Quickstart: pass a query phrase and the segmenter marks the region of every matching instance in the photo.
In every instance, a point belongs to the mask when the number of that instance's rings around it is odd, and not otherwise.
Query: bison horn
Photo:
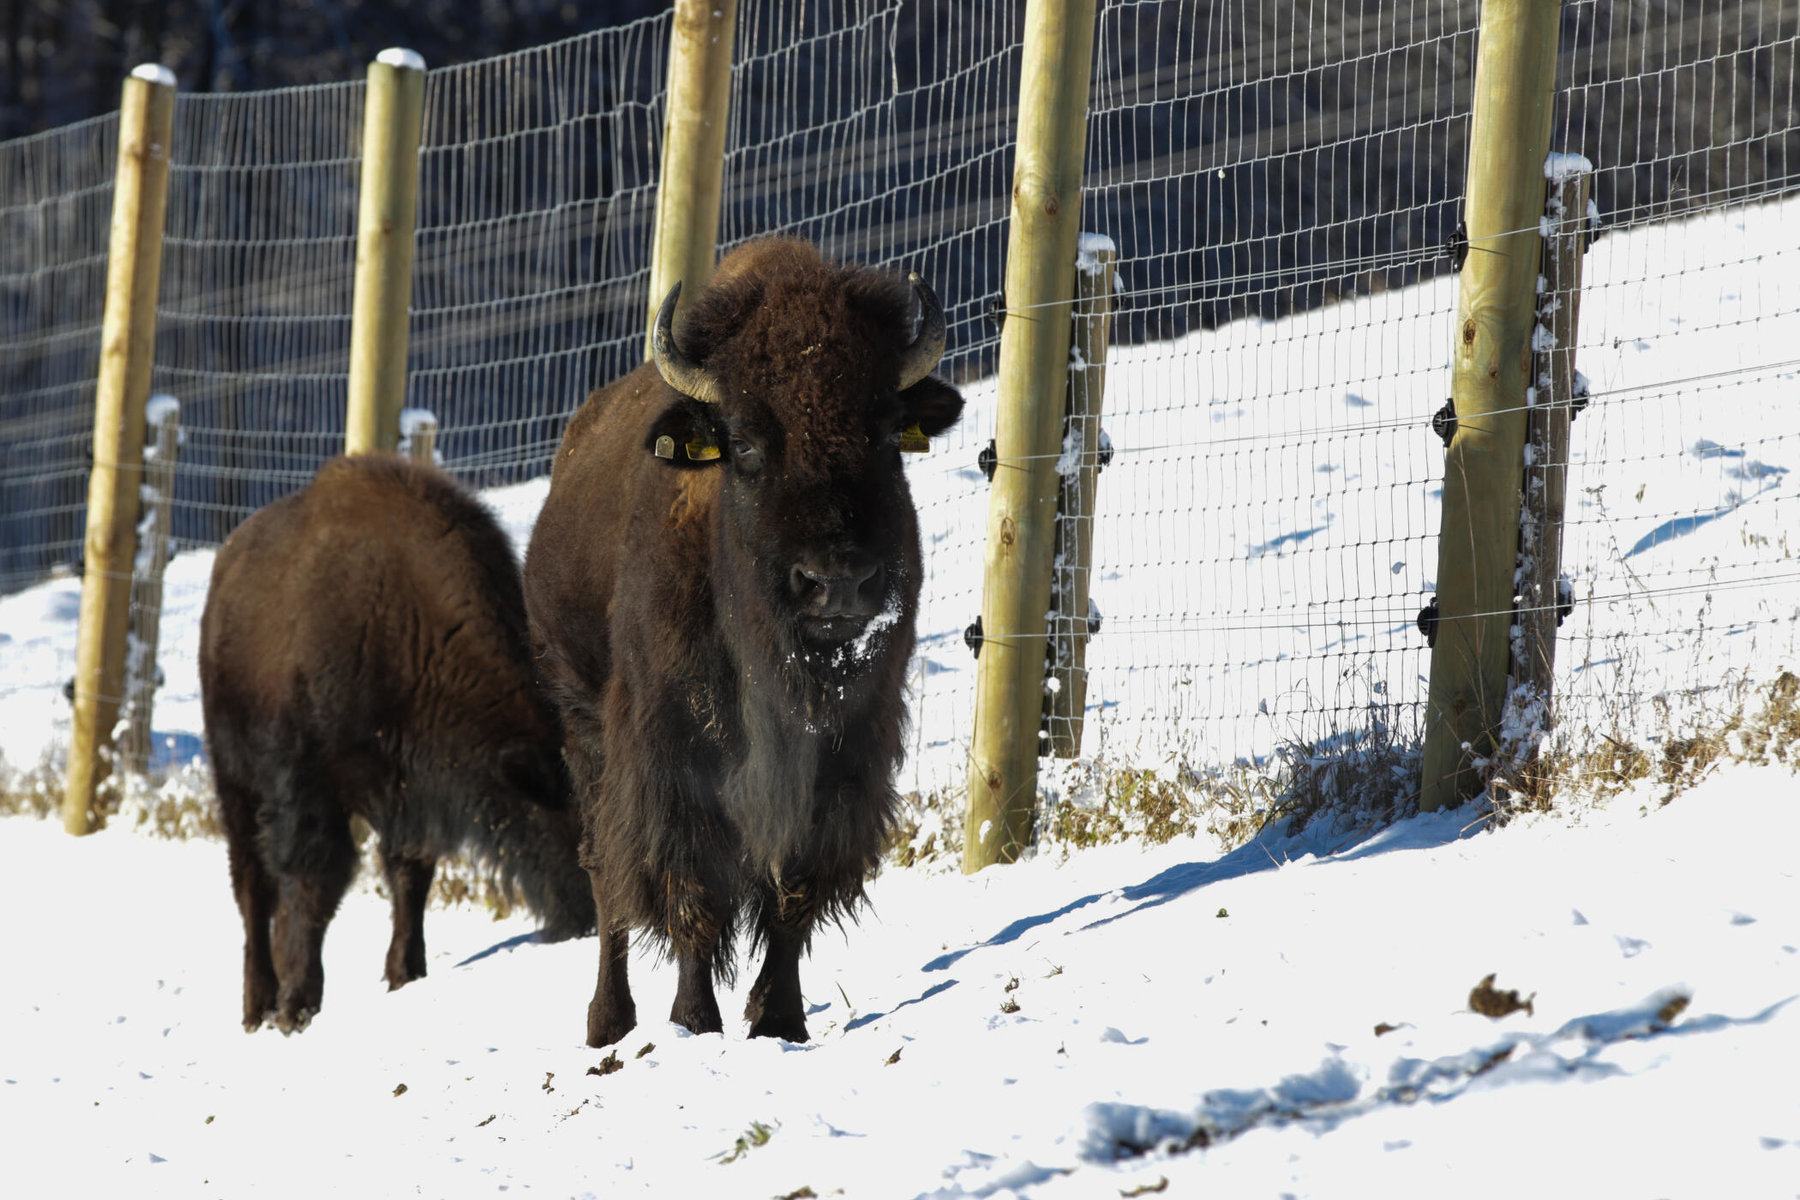
[[[903,353],[899,373],[899,390],[903,391],[915,385],[931,374],[942,358],[946,345],[946,323],[941,304],[933,291],[917,273],[909,273],[909,280],[919,297],[921,308],[921,326],[917,337]]]
[[[719,379],[700,365],[689,360],[677,347],[673,334],[673,319],[682,284],[678,281],[668,293],[659,310],[652,337],[652,349],[654,360],[663,379],[679,392],[706,403],[717,404],[723,400],[723,389]]]

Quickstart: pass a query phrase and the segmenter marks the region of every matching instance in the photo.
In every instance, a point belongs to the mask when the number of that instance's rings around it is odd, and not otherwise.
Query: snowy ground
[[[118,828],[79,842],[30,819],[0,823],[0,903],[10,915],[0,976],[0,1176],[9,1195],[126,1196],[1031,1196],[1179,1195],[1792,1197],[1800,1194],[1800,893],[1792,847],[1800,843],[1800,808],[1788,773],[1736,767],[1648,816],[1625,800],[1571,828],[1563,818],[1464,837],[1465,812],[1413,819],[1370,838],[1273,835],[1220,858],[1193,842],[1100,850],[967,876],[889,870],[873,886],[874,911],[846,938],[826,936],[803,971],[814,1041],[806,1046],[687,1033],[658,1019],[673,995],[673,970],[636,964],[641,1024],[608,1074],[581,1041],[596,942],[537,945],[525,920],[492,921],[468,908],[429,915],[430,976],[390,995],[381,979],[386,904],[359,886],[327,938],[327,1004],[309,1031],[290,1039],[239,1030],[239,932],[219,844],[152,841]],[[1470,1010],[1470,991],[1488,975],[1532,1005],[1497,1020]]]
[[[1109,1197],[1115,1195],[1800,1197],[1800,902],[1796,784],[1786,772],[1731,766],[1664,809],[1655,790],[1470,837],[1468,811],[1408,821],[1376,835],[1276,829],[1230,854],[1202,842],[1097,849],[962,877],[939,870],[887,870],[861,927],[824,938],[803,970],[814,1040],[808,1047],[688,1034],[664,1024],[673,973],[643,961],[635,968],[642,1024],[608,1074],[581,1041],[596,944],[537,945],[528,922],[458,908],[429,915],[430,978],[384,993],[385,902],[361,883],[329,933],[325,1011],[299,1038],[238,1030],[240,932],[217,842],[160,842],[121,826],[77,842],[51,822],[0,820],[0,1190],[9,1195],[588,1195]],[[1441,397],[1452,284],[1442,281],[1268,324],[1242,323],[1180,343],[1120,351],[1109,382],[1119,459],[1102,480],[1097,588],[1109,625],[1094,645],[1090,717],[1118,754],[1161,760],[1188,736],[1228,762],[1292,733],[1283,713],[1329,713],[1346,678],[1397,705],[1415,700],[1424,656],[1411,616],[1431,589],[1441,453],[1422,427]],[[1790,563],[1791,472],[1800,466],[1797,202],[1607,236],[1589,256],[1582,363],[1597,399],[1576,425],[1568,559],[1582,603],[1565,629],[1558,692],[1573,736],[1673,731],[1683,705],[1720,718],[1731,690],[1799,665],[1800,573]],[[963,767],[973,663],[959,643],[977,593],[984,489],[968,464],[991,427],[991,389],[974,386],[967,431],[912,469],[930,551],[907,784],[953,784]],[[66,734],[79,581],[66,578],[0,601],[0,771],[55,762]],[[165,584],[158,751],[179,764],[201,748],[194,658],[211,552],[176,556]],[[521,541],[543,496],[538,483],[488,496]],[[1471,1010],[1471,990],[1488,975],[1532,1004],[1497,1020]]]

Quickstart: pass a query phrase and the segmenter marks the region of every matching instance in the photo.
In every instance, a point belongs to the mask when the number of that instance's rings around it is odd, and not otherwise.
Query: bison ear
[[[652,424],[645,441],[645,449],[674,467],[691,468],[713,465],[722,461],[722,429],[713,406],[686,396],[680,396],[661,413]]]
[[[954,426],[960,417],[964,403],[960,394],[956,389],[932,376],[928,376],[900,395],[907,423],[916,423],[920,431],[928,438],[937,436]]]
[[[507,786],[529,801],[551,810],[562,810],[568,807],[571,791],[568,775],[560,756],[553,757],[534,744],[521,742],[506,746],[499,754],[500,773]]]

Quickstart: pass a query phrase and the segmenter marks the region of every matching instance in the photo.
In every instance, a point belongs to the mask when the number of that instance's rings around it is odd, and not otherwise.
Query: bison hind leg
[[[285,1035],[304,1030],[321,1007],[324,979],[321,951],[325,932],[355,872],[358,856],[345,819],[331,827],[313,830],[304,861],[278,870],[277,906],[273,923],[273,944],[276,972],[279,980],[275,1024]]]
[[[215,786],[228,853],[231,884],[245,931],[243,963],[243,1028],[253,1033],[275,1019],[278,984],[271,946],[271,926],[276,904],[276,887],[261,850],[256,821],[256,804],[253,792],[222,767],[215,756]]]
[[[413,857],[383,853],[383,868],[391,899],[393,931],[386,959],[385,976],[390,991],[428,974],[423,926],[424,914],[436,865],[436,857]]]

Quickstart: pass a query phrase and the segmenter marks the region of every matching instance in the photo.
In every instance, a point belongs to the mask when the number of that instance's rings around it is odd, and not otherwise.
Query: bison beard
[[[765,950],[745,1013],[752,1035],[806,1040],[798,964],[819,922],[853,913],[892,825],[905,715],[902,688],[913,639],[921,569],[917,524],[897,445],[909,427],[931,436],[954,425],[963,404],[956,391],[928,375],[943,350],[943,316],[928,288],[875,270],[829,263],[804,242],[765,238],[728,255],[674,336],[671,293],[655,338],[656,360],[590,396],[568,425],[527,557],[525,585],[535,656],[564,715],[565,752],[582,812],[582,860],[590,872],[601,932],[599,977],[587,1024],[590,1045],[615,1043],[636,1024],[627,971],[629,930],[646,929],[677,959],[679,980],[670,1019],[698,1033],[722,1029],[713,983],[732,977],[739,931]]]
[[[385,971],[391,989],[426,974],[423,910],[438,858],[464,847],[474,850],[545,919],[547,937],[575,936],[593,927],[592,895],[576,854],[577,829],[568,811],[558,717],[532,677],[518,568],[509,543],[487,510],[438,471],[395,458],[366,456],[328,462],[308,487],[251,515],[218,551],[203,619],[200,671],[207,738],[229,851],[232,882],[245,927],[244,1025],[250,1031],[270,1020],[287,1033],[305,1027],[322,1001],[321,940],[358,863],[349,817],[360,814],[378,834],[394,925]]]

